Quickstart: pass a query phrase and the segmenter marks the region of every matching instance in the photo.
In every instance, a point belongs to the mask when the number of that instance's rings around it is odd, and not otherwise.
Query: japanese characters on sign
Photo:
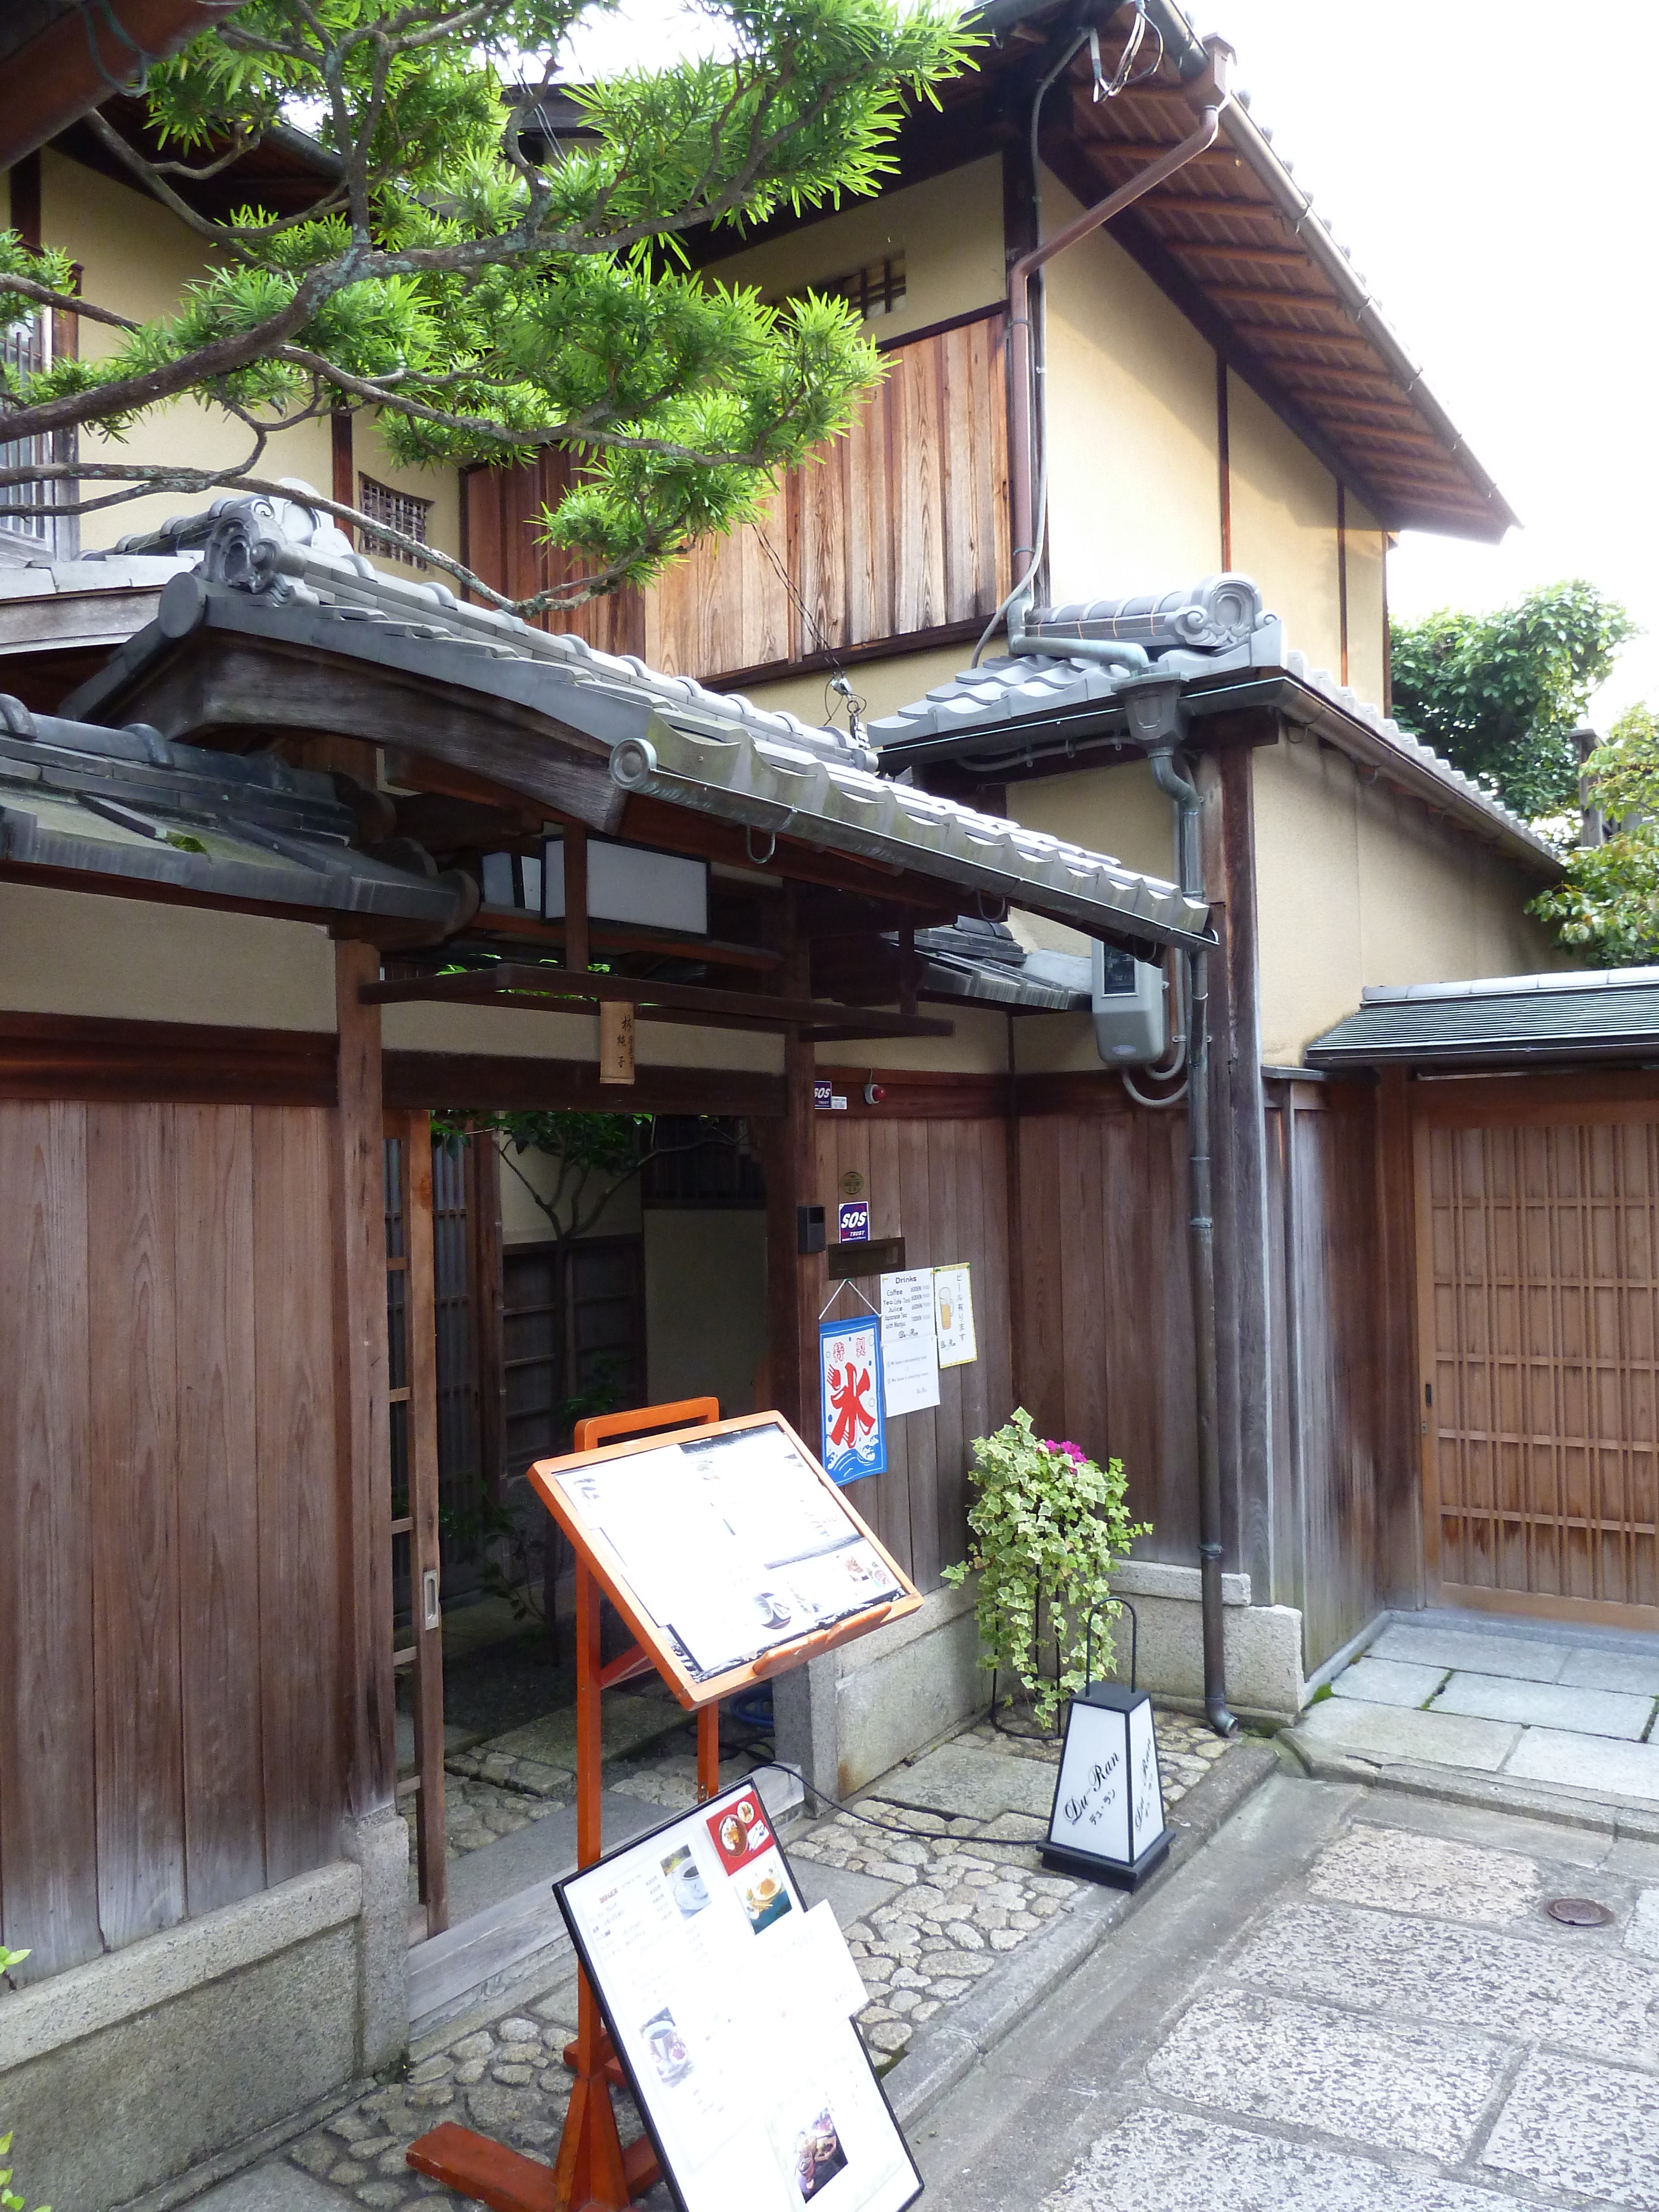
[[[933,1271],[939,1364],[942,1369],[975,1363],[977,1359],[969,1268],[966,1264],[938,1267]]]
[[[603,2006],[612,2039],[659,2149],[677,2201],[689,2212],[787,2212],[823,2195],[826,2212],[900,2212],[920,2193],[921,2179],[851,2021],[866,2000],[858,1972],[827,1901],[809,1911],[772,1832],[759,1791],[750,1783],[729,1790],[556,1886],[561,1909]]]
[[[823,1322],[819,1323],[823,1443],[820,1455],[824,1469],[837,1484],[848,1484],[885,1471],[887,1464],[884,1413],[881,1389],[880,1322],[872,1315],[852,1322]]]

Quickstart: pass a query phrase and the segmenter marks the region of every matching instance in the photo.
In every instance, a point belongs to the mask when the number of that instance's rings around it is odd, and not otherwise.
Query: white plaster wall
[[[0,972],[0,1005],[13,1012],[298,1030],[334,1030],[334,948],[324,929],[307,924],[0,881],[0,942],[7,950]]]
[[[1215,358],[1212,349],[1116,242],[1102,232],[1055,258],[1046,272],[1050,570],[1054,603],[1188,586],[1220,567],[1220,514]],[[1082,211],[1079,204],[1046,169],[1042,176],[1044,233],[1053,234]]]
[[[842,210],[784,237],[760,243],[711,264],[706,274],[720,283],[752,286],[771,300],[798,293],[902,251],[906,266],[907,296],[898,311],[873,319],[866,326],[869,336],[885,340],[994,304],[1005,297],[1000,156],[993,155],[946,173],[869,200],[850,200]]]
[[[1346,757],[1309,737],[1253,751],[1263,1058],[1268,1064],[1297,1065],[1308,1042],[1358,1006],[1363,987],[1538,972],[1571,965],[1522,910],[1542,881],[1386,785],[1365,785]]]
[[[1337,557],[1335,480],[1254,392],[1229,372],[1229,440],[1233,568],[1257,581],[1267,611],[1282,617],[1288,646],[1304,652],[1313,665],[1337,673],[1340,666],[1340,591]],[[1357,631],[1351,598],[1351,638]],[[1362,695],[1380,698],[1380,686]]]
[[[661,1210],[653,1207],[643,1215],[646,1282],[647,1387],[650,1403],[661,1404],[702,1394],[718,1397],[723,1418],[755,1411],[755,1373],[768,1348],[765,1215],[763,1211],[712,1209]]]

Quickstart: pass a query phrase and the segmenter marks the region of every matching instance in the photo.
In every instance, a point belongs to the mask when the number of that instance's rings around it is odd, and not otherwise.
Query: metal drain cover
[[[1546,1909],[1550,1918],[1569,1926],[1585,1928],[1607,1926],[1612,1923],[1614,1915],[1608,1908],[1596,1901],[1584,1898],[1565,1897],[1551,1900]]]

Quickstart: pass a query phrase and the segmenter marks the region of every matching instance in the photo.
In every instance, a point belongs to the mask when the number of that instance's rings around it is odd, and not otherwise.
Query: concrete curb
[[[907,2127],[921,2118],[1090,1956],[1112,1929],[1134,1911],[1203,1846],[1280,1764],[1272,1744],[1248,1739],[1236,1746],[1185,1795],[1170,1816],[1172,1847],[1164,1868],[1133,1894],[1101,1886],[1086,1887],[1046,1929],[1016,1952],[935,2026],[915,2039],[884,2081],[896,2117]]]
[[[1607,1833],[1611,1837],[1659,1843],[1659,1808],[1637,1800],[1611,1797],[1550,1784],[1511,1780],[1504,1777],[1416,1762],[1388,1762],[1344,1753],[1310,1741],[1294,1727],[1282,1730],[1277,1741],[1310,1778],[1396,1790],[1402,1794]]]

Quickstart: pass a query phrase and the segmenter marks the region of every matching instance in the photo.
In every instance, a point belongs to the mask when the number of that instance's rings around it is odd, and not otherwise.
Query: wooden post
[[[587,872],[587,833],[584,827],[571,823],[565,827],[562,836],[564,878],[565,967],[571,971],[586,971],[590,964]]]
[[[443,1672],[436,1401],[435,1298],[430,1119],[423,1111],[408,1116],[406,1245],[409,1259],[406,1307],[410,1392],[407,1432],[411,1519],[411,1592],[416,1758],[421,1783],[417,1801],[417,1864],[428,1937],[447,1927],[447,1906],[443,1741]]]
[[[379,953],[368,945],[342,941],[335,948],[339,1074],[334,1151],[336,1350],[341,1547],[347,1568],[342,1580],[342,1645],[346,1658],[344,1728],[348,1806],[357,1817],[393,1802],[396,1775],[387,1334],[380,1010],[360,1002],[360,987],[380,977]]]
[[[785,1111],[780,1121],[754,1125],[766,1185],[769,1379],[774,1407],[806,1438],[817,1435],[818,1408],[814,1294],[823,1278],[819,1268],[799,1252],[796,1207],[811,1200],[816,1184],[816,1138],[813,1097],[816,1063],[811,1042],[792,1027],[784,1039]],[[791,883],[776,901],[780,962],[774,987],[781,995],[802,995],[807,975],[805,949],[799,941],[794,887]]]
[[[1405,1067],[1395,1063],[1380,1069],[1373,1123],[1376,1170],[1376,1211],[1377,1243],[1376,1292],[1381,1354],[1376,1363],[1380,1578],[1383,1601],[1419,1607],[1425,1601],[1426,1534],[1424,1513],[1422,1378],[1417,1352],[1418,1310],[1414,1149],[1408,1076]]]

